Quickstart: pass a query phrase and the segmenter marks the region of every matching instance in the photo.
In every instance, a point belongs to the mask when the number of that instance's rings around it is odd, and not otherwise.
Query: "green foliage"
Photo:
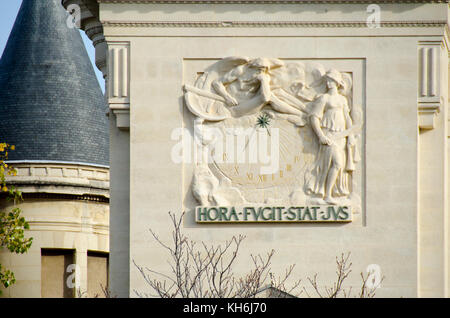
[[[0,249],[5,248],[13,253],[22,254],[28,251],[32,244],[32,238],[25,238],[25,230],[29,229],[29,224],[21,214],[22,213],[21,209],[17,207],[13,207],[11,211],[0,211]],[[13,147],[15,146],[4,143],[0,143],[0,190],[6,194],[6,200],[13,201],[14,206],[23,200],[22,193],[13,186],[7,186],[6,179],[6,175],[14,176],[18,173],[14,168],[10,166],[5,162],[8,157],[8,151],[16,149]],[[14,273],[4,267],[0,263],[0,284],[6,288],[15,283]]]
[[[16,282],[15,278],[14,273],[9,270],[5,269],[0,263],[0,281],[2,285],[6,288],[15,283]],[[1,295],[1,290],[0,293]]]
[[[21,209],[17,208],[13,208],[11,212],[0,212],[0,246],[5,247],[12,253],[22,254],[26,252],[31,246],[32,242],[32,238],[25,239],[24,230],[29,229],[29,225],[26,221],[24,217],[21,216]]]

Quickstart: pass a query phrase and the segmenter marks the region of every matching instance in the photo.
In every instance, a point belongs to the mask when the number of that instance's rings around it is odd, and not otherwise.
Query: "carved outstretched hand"
[[[233,97],[230,95],[229,95],[225,97],[226,103],[230,106],[236,106],[238,105],[238,101]]]

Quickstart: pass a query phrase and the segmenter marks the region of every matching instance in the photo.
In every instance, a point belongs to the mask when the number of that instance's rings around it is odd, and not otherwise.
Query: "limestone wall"
[[[447,105],[448,73],[447,3],[411,3],[379,4],[381,15],[379,28],[368,27],[368,4],[289,4],[225,3],[218,4],[144,3],[100,1],[100,15],[109,49],[108,96],[117,124],[112,126],[112,138],[117,142],[112,148],[111,159],[122,163],[119,168],[129,172],[129,208],[126,199],[112,204],[111,210],[125,219],[129,212],[129,223],[116,224],[121,233],[130,233],[129,250],[121,249],[117,261],[130,270],[129,287],[123,278],[111,277],[116,292],[135,297],[133,290],[147,291],[147,286],[132,262],[168,273],[167,254],[153,240],[148,230],[152,229],[167,243],[171,237],[171,226],[167,212],[187,212],[183,228],[189,236],[199,241],[222,243],[233,235],[245,234],[237,272],[246,273],[251,254],[263,254],[273,248],[276,252],[273,264],[274,272],[281,272],[290,264],[296,263],[295,276],[303,278],[318,273],[322,283],[331,283],[335,274],[335,257],[347,251],[352,253],[353,271],[348,283],[357,289],[360,283],[359,272],[365,272],[369,264],[378,264],[385,279],[377,295],[387,297],[448,296],[448,161],[447,157],[448,115]],[[362,106],[364,123],[360,140],[362,160],[357,167],[361,209],[353,214],[352,222],[341,224],[315,223],[311,224],[263,223],[199,224],[195,222],[194,208],[199,204],[191,191],[195,165],[191,163],[177,163],[172,160],[172,151],[177,141],[170,139],[174,130],[181,127],[192,129],[193,116],[185,106],[183,85],[192,85],[205,69],[221,59],[230,56],[273,58],[286,62],[319,63],[325,67],[353,74],[353,100]],[[128,191],[128,180],[112,180],[120,191]],[[119,122],[124,113],[129,115],[129,134]]]

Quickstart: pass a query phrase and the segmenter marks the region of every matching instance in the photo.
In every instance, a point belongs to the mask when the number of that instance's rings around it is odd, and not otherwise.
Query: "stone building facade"
[[[64,7],[79,8],[81,27],[93,41],[97,53],[96,64],[106,77],[110,124],[110,289],[120,297],[134,297],[136,291],[145,292],[149,289],[134,263],[168,274],[167,255],[152,239],[149,227],[164,241],[170,241],[171,227],[167,212],[187,211],[182,230],[194,240],[221,243],[238,233],[246,235],[236,273],[247,272],[250,254],[262,254],[273,248],[277,252],[272,264],[274,272],[282,272],[287,264],[296,264],[295,276],[302,278],[318,273],[325,284],[333,280],[335,257],[344,252],[352,252],[353,274],[347,282],[356,289],[360,283],[358,273],[376,267],[377,274],[386,277],[376,295],[387,297],[445,297],[449,296],[450,276],[448,199],[449,195],[448,144],[448,1],[367,1],[219,0],[166,1],[144,0],[63,0]],[[220,151],[220,142],[226,135],[249,144],[254,136],[275,145],[268,162],[228,161],[232,150]],[[217,137],[208,136],[208,129],[213,130]]]
[[[82,26],[98,46],[99,65],[106,65],[107,95],[110,108],[111,156],[111,289],[123,297],[135,296],[134,291],[148,288],[133,262],[165,272],[167,255],[157,247],[148,232],[149,227],[169,241],[171,230],[167,211],[187,213],[183,228],[194,240],[220,243],[238,232],[247,236],[239,272],[246,272],[245,257],[275,248],[277,257],[272,264],[277,272],[295,262],[297,275],[304,278],[318,272],[325,282],[333,280],[335,256],[350,250],[355,274],[375,263],[385,278],[376,295],[390,297],[449,296],[448,135],[448,1],[241,1],[237,0],[201,1],[65,0],[63,5],[78,4],[82,9]],[[280,132],[280,170],[261,174],[251,165],[212,161],[205,165],[174,156],[182,134],[186,140],[195,135],[208,144],[200,128],[234,129],[254,127],[258,115],[270,116],[272,128]],[[326,211],[343,211],[342,218],[327,219]],[[359,274],[348,280],[355,288],[359,283]],[[266,222],[255,216],[260,210]],[[266,134],[263,129],[254,134]]]

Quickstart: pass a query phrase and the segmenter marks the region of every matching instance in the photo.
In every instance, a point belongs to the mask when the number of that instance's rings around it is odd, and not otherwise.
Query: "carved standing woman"
[[[339,87],[344,85],[341,73],[335,69],[331,69],[324,76],[328,89],[327,93],[318,96],[313,103],[310,114],[310,120],[311,126],[319,142],[319,149],[313,169],[307,180],[305,185],[307,194],[314,194],[322,199],[329,204],[337,204],[336,196],[349,196],[350,175],[349,172],[354,169],[352,158],[348,158],[346,149],[354,144],[355,140],[353,135],[347,136],[346,132],[352,125],[347,98],[339,93]]]

